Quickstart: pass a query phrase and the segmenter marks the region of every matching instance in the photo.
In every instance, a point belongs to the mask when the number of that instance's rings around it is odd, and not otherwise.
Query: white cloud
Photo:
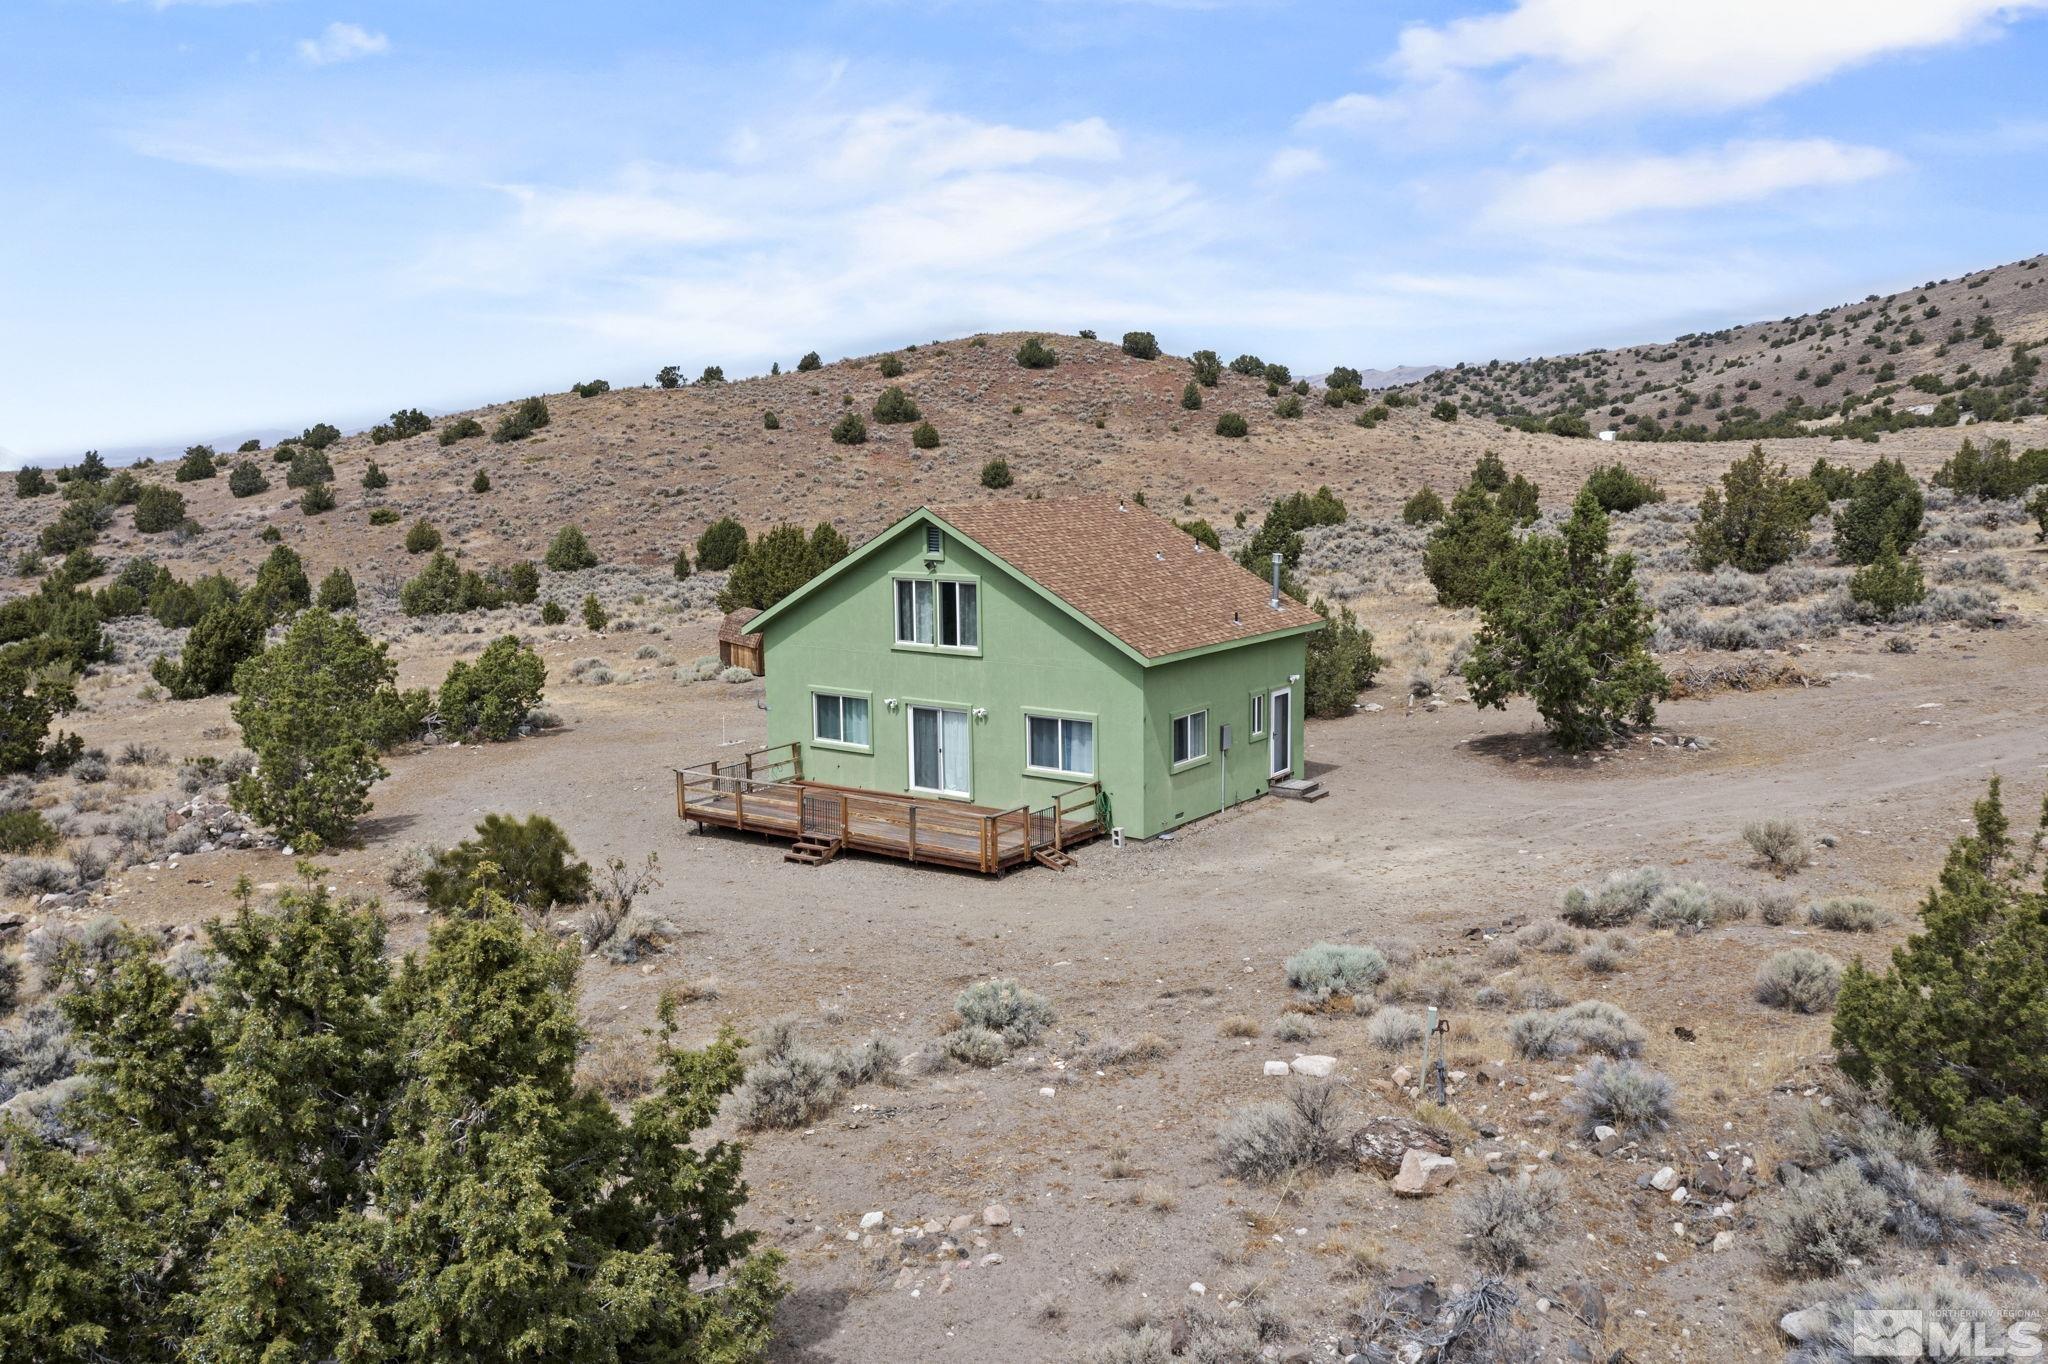
[[[1872,60],[1989,37],[2024,13],[2048,8],[2047,0],[1723,0],[1718,3],[1616,3],[1612,0],[1520,0],[1502,12],[1404,28],[1387,67],[1396,87],[1387,93],[1345,95],[1313,107],[1302,117],[1304,127],[1354,127],[1421,118],[1446,101],[1478,97],[1506,116],[1539,124],[1574,120],[1607,112],[1720,111],[1750,107]]]
[[[1813,139],[1738,141],[1722,147],[1672,155],[1564,160],[1510,181],[1495,197],[1484,213],[1485,224],[1498,229],[1579,227],[1648,211],[1697,209],[1759,200],[1792,189],[1845,185],[1893,172],[1903,163],[1884,149]]]
[[[1285,183],[1326,170],[1329,163],[1320,152],[1310,148],[1288,147],[1278,151],[1269,160],[1265,169],[1265,178],[1271,183]]]
[[[338,64],[387,53],[391,44],[385,33],[368,31],[359,25],[337,21],[329,24],[318,37],[301,40],[296,46],[301,59],[310,65],[319,66]]]

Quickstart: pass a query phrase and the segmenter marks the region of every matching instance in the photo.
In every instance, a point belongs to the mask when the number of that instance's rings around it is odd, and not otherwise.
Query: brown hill
[[[1953,394],[1961,411],[1986,420],[2041,410],[2048,402],[2048,380],[2024,352],[2048,338],[2048,278],[2038,257],[1800,316],[1678,337],[1673,341],[1535,359],[1458,365],[1405,387],[1428,406],[1447,398],[1469,414],[1537,420],[1581,417],[1594,429],[1614,429],[1631,438],[1659,431],[1697,439],[1750,439],[1844,421],[1889,426],[1908,420],[1914,407],[1931,408]]]

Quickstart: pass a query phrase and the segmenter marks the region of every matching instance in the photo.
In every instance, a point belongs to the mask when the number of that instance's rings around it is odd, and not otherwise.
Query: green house
[[[1113,825],[1144,838],[1264,793],[1271,783],[1301,775],[1306,639],[1322,618],[1159,516],[1109,496],[989,501],[913,512],[747,624],[761,638],[770,745],[797,745],[805,780],[1000,809],[1039,804],[1079,782],[1099,781]]]

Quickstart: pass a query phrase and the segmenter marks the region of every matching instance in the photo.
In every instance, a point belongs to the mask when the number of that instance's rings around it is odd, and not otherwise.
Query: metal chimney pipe
[[[1270,609],[1279,610],[1281,606],[1281,589],[1282,553],[1275,550],[1271,556],[1271,592]]]

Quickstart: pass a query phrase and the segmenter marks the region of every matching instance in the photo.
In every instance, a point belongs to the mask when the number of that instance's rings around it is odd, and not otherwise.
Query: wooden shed
[[[723,619],[718,634],[719,657],[722,665],[744,667],[758,676],[764,673],[761,635],[748,632],[747,627],[760,612],[753,608],[743,608],[727,614]]]

